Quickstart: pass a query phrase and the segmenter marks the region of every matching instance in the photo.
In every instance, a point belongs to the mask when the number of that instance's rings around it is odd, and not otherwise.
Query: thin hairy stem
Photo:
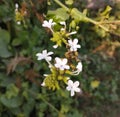
[[[52,105],[52,104],[47,101],[41,96],[40,97],[41,101],[42,100],[53,109],[58,113],[59,113],[59,110]]]

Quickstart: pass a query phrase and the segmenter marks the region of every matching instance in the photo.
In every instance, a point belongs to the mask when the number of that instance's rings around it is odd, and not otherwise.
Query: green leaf
[[[72,18],[76,20],[77,21],[81,21],[88,22],[88,17],[87,19],[86,15],[81,12],[76,8],[74,8],[71,10],[71,14],[70,14]]]
[[[11,54],[8,50],[8,44],[10,41],[10,36],[8,32],[4,30],[0,29],[0,57],[2,57],[6,58],[11,56]]]
[[[13,84],[9,84],[11,85],[8,85],[6,94],[7,98],[11,98],[17,96],[19,92],[19,89]]]
[[[1,4],[0,7],[0,19],[6,22],[7,20],[8,22],[11,18],[11,13],[9,13],[13,10],[10,10],[8,6],[6,5]]]
[[[29,117],[31,112],[33,109],[35,104],[35,100],[29,97],[29,98],[28,102],[24,103],[23,108],[23,112],[24,110],[25,117]]]
[[[15,79],[8,76],[4,74],[0,73],[0,86],[2,87],[6,87],[12,83],[16,82],[15,81]]]
[[[53,11],[49,10],[48,13],[48,15],[55,15],[56,19],[60,19],[64,21],[68,19],[69,17],[68,13],[62,8],[58,8],[57,10]]]
[[[10,35],[8,31],[1,29],[0,30],[0,40],[3,40],[7,45],[10,41]]]
[[[10,98],[11,99],[8,98],[4,95],[3,94],[0,98],[1,103],[5,106],[9,108],[14,108],[18,107],[22,104],[22,100],[21,97],[18,96]]]
[[[15,38],[12,42],[13,47],[14,46],[18,46],[21,45],[22,42],[21,41],[19,38]]]

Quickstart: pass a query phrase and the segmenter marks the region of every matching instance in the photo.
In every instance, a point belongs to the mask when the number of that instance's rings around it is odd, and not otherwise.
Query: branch
[[[74,8],[73,8],[72,12],[74,12],[74,14],[77,16],[75,17],[81,18],[81,17],[85,19],[86,21],[91,23],[101,28],[107,32],[111,32],[109,29],[102,25],[103,23],[96,21],[86,16],[81,12],[78,10]],[[70,13],[71,10],[58,0],[54,0],[58,5],[65,9],[65,11]],[[116,23],[120,23],[120,21],[116,21]],[[113,22],[114,21],[110,22],[113,23]],[[75,13],[76,12],[77,10],[77,13]],[[115,24],[115,21],[114,22]],[[108,22],[107,21],[107,23],[108,23]]]

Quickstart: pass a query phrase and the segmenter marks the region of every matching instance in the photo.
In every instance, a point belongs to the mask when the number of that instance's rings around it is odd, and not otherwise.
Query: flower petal
[[[52,55],[54,53],[52,52],[48,52],[47,56],[48,55]]]
[[[65,65],[66,64],[68,60],[67,59],[63,59],[62,61]]]
[[[58,46],[59,45],[55,45],[52,47],[56,49]]]
[[[78,87],[80,83],[78,82],[80,81],[75,81],[74,84],[74,86]]]
[[[68,86],[67,85],[66,90],[70,91],[72,89],[70,88],[72,87]]]
[[[68,80],[68,86],[73,86],[73,81],[72,80]]]
[[[53,19],[51,19],[50,18],[49,23],[52,23]]]
[[[57,57],[55,59],[56,63],[60,63],[59,62],[61,63],[61,59]]]
[[[72,40],[68,40],[68,43],[71,45],[73,43]]]
[[[67,24],[63,21],[61,21],[60,23],[61,25],[65,25]]]
[[[70,66],[66,65],[65,68],[66,69],[70,69]]]
[[[45,60],[51,61],[52,58],[49,56],[45,58],[47,59]]]
[[[76,38],[73,40],[74,44],[77,44],[78,43],[78,39]]]
[[[41,86],[45,86],[45,82],[44,81],[41,85]]]
[[[76,92],[81,92],[81,89],[76,87],[74,90]]]
[[[82,63],[80,61],[76,67],[79,72],[83,71],[82,70]]]
[[[74,90],[71,90],[71,96],[74,96],[75,94]]]

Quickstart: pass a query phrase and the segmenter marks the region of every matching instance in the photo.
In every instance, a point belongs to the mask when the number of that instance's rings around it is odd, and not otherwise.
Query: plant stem
[[[57,109],[50,103],[46,100],[45,100],[44,96],[38,94],[38,95],[34,92],[32,91],[28,91],[35,97],[37,97],[37,99],[41,99],[43,101],[53,109],[58,113],[59,113],[59,110]]]
[[[103,25],[96,21],[92,19],[85,16],[85,19],[89,22],[93,23],[93,24],[98,26],[107,32],[109,32],[109,29],[103,26]],[[68,12],[70,12],[70,9],[67,7],[62,3],[58,0],[54,0],[54,1]],[[78,14],[75,14],[79,17],[81,17],[81,14],[84,14],[79,11]]]
[[[41,101],[42,100],[53,109],[58,113],[59,113],[58,109],[55,108],[52,104],[47,101],[41,96],[40,97]]]
[[[115,20],[117,21],[108,21],[100,22],[100,24],[120,24],[120,20]]]
[[[54,0],[57,4],[63,8],[68,12],[70,12],[70,9],[67,7],[62,3],[58,0]]]
[[[103,26],[101,23],[94,20],[90,18],[86,17],[87,18],[89,22],[93,23],[93,24],[98,26],[107,32],[109,32],[109,29]]]

